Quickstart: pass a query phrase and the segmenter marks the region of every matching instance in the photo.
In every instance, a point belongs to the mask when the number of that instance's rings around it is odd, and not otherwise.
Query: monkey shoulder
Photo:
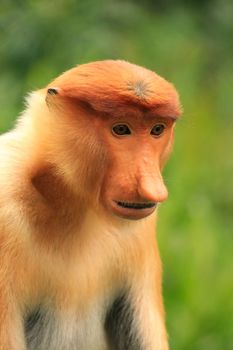
[[[22,202],[22,194],[24,190],[24,183],[25,181],[23,177],[24,167],[24,156],[22,148],[17,136],[17,134],[13,131],[0,136],[0,231],[8,231],[13,227],[15,231],[19,227],[17,222],[22,214],[21,210]]]

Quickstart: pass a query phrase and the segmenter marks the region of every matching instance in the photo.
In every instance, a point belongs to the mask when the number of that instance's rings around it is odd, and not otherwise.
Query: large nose
[[[168,192],[161,175],[159,170],[156,175],[143,174],[138,176],[137,183],[138,184],[137,189],[139,197],[143,199],[144,200],[154,202],[162,202],[166,200],[168,196]]]

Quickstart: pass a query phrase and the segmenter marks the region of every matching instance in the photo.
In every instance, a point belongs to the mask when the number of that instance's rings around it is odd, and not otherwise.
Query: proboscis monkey
[[[171,84],[150,70],[122,61],[108,60],[81,65],[64,73],[45,88],[32,93],[28,98],[26,111],[21,115],[15,128],[0,137],[0,350],[168,350],[161,293],[161,265],[155,237],[155,223],[158,204],[167,198],[167,190],[163,182],[161,171],[171,151],[175,120],[180,116],[180,105],[177,92]]]

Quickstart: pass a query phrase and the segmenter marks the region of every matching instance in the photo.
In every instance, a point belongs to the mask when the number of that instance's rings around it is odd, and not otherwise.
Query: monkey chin
[[[130,220],[139,220],[144,218],[152,214],[155,210],[157,206],[157,203],[151,203],[153,202],[147,203],[138,203],[119,201],[115,201],[115,200],[111,202],[111,209],[113,213],[119,217]]]

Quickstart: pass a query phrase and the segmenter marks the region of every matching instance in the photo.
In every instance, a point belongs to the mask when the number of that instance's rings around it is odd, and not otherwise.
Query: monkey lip
[[[117,205],[124,208],[140,210],[144,209],[151,208],[155,207],[156,203],[152,202],[146,203],[131,202],[127,202],[117,201]]]
[[[128,219],[134,220],[141,219],[153,213],[157,205],[157,203],[153,202],[137,202],[117,201],[113,201],[113,210],[117,216],[119,216]]]

